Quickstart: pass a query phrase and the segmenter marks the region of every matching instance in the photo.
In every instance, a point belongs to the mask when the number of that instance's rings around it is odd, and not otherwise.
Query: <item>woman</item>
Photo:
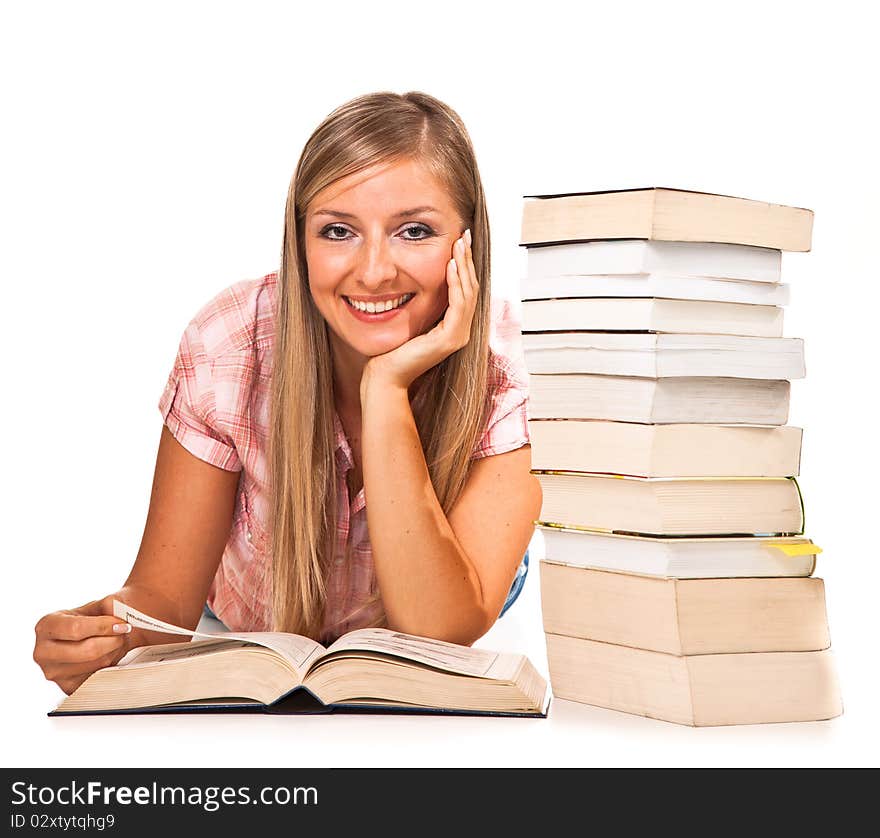
[[[308,139],[289,188],[280,272],[230,287],[209,302],[188,325],[160,405],[164,419],[147,522],[136,561],[122,590],[77,609],[49,613],[37,623],[34,657],[48,678],[70,693],[96,669],[115,663],[132,647],[180,638],[130,628],[111,615],[113,597],[169,622],[195,628],[206,602],[232,630],[278,630],[305,634],[327,643],[347,631],[372,624],[468,645],[485,633],[518,593],[519,568],[541,505],[540,487],[530,472],[525,382],[506,358],[490,350],[489,228],[483,191],[470,139],[457,114],[425,93],[374,93],[351,101],[331,113]]]

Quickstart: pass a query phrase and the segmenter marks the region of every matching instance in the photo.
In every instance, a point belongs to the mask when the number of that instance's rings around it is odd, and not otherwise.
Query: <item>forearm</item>
[[[363,470],[368,522],[375,569],[389,626],[405,632],[468,644],[484,634],[489,625],[479,575],[459,544],[434,491],[406,390],[389,386],[371,386],[367,383],[361,393]]]

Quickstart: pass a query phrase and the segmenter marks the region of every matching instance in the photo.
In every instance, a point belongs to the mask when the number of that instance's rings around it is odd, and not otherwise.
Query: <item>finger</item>
[[[93,601],[74,609],[64,612],[67,613],[81,614],[87,616],[105,616],[112,615],[112,604],[113,596],[108,596],[101,599]]]
[[[50,640],[57,640],[76,641],[95,636],[115,636],[127,633],[131,630],[131,625],[115,617],[109,616],[87,616],[71,612],[57,612],[42,619],[36,626],[36,633],[39,638]],[[113,628],[120,625],[119,629]]]
[[[448,266],[447,277],[448,287],[449,309],[447,313],[447,320],[449,313],[458,313],[464,304],[464,292],[462,284],[462,280],[457,256],[454,251],[458,248],[457,244],[453,251],[453,256]]]
[[[479,285],[473,256],[472,246],[469,241],[470,237],[470,230],[466,230],[461,240],[464,246],[464,252],[462,261],[464,265],[463,277],[467,291],[476,293]]]
[[[39,658],[42,662],[57,664],[81,664],[92,663],[119,651],[124,648],[125,637],[120,635],[113,637],[93,637],[80,641],[69,641],[47,640],[40,644],[38,651]]]
[[[462,291],[465,305],[463,315],[464,327],[469,331],[470,325],[476,306],[479,290],[479,286],[476,276],[476,270],[472,256],[472,249],[468,242],[471,232],[467,230],[461,239],[463,248],[463,257],[460,261],[460,272],[462,276]]]
[[[43,668],[44,674],[47,680],[53,681],[68,692],[64,684],[74,682],[74,688],[80,684],[95,672],[104,668],[116,665],[123,655],[118,652],[87,664],[50,664]]]
[[[465,291],[465,281],[459,276],[458,302],[455,306],[451,306],[444,325],[447,326],[445,338],[448,351],[456,351],[468,343],[470,336],[470,330],[475,308],[475,294]]]
[[[125,650],[119,649],[109,652],[101,657],[89,661],[79,662],[62,661],[58,662],[43,661],[40,665],[48,679],[53,680],[63,677],[68,677],[90,673],[104,667],[113,665],[124,656]]]
[[[59,679],[56,681],[58,685],[63,691],[65,694],[70,695],[85,681],[88,676],[81,676],[70,679]]]
[[[454,259],[450,265],[449,286],[449,305],[441,324],[445,340],[451,344],[455,343],[464,321],[466,309],[466,301],[457,264]]]
[[[462,284],[464,297],[467,305],[471,311],[475,308],[478,291],[478,284],[475,277],[476,273],[472,259],[469,254],[465,260],[465,269],[463,273],[463,280]]]

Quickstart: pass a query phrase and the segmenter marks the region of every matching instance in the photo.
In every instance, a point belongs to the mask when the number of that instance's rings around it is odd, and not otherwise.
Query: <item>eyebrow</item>
[[[427,213],[439,213],[440,211],[433,207],[429,206],[421,206],[396,213],[392,218],[400,218]],[[357,216],[349,213],[328,209],[323,209],[315,212],[313,216],[326,215],[343,218],[356,219]]]

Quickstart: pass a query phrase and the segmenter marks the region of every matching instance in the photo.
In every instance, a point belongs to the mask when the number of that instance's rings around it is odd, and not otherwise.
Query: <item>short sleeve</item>
[[[197,321],[192,320],[183,334],[173,368],[158,404],[164,423],[182,446],[199,459],[228,471],[241,471],[242,464],[233,441],[229,436],[218,429],[216,421],[216,401],[213,376],[213,362],[207,355]]]
[[[528,387],[523,374],[508,359],[491,351],[488,381],[489,406],[487,425],[471,456],[472,460],[516,450],[530,443],[528,423]]]

